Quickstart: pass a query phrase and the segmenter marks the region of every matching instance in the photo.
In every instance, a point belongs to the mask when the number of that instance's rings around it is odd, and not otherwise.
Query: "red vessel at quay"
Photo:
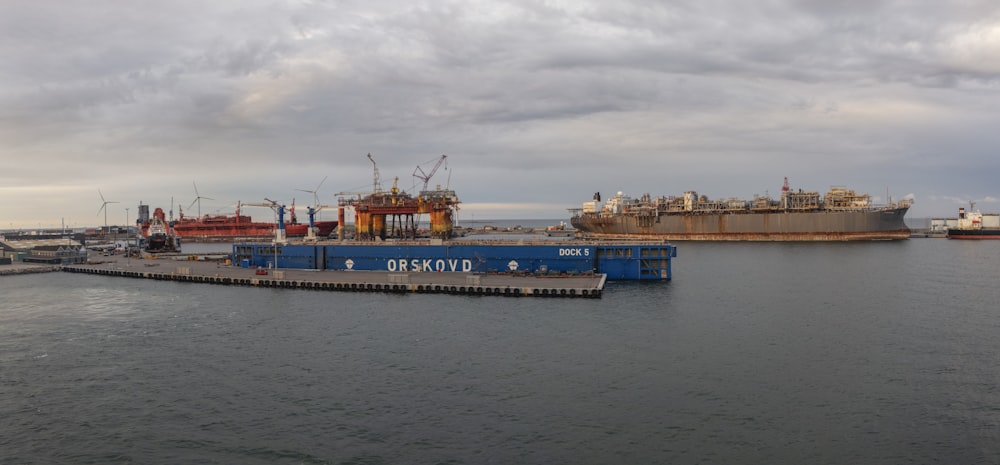
[[[273,237],[276,223],[255,221],[248,215],[242,214],[239,202],[234,215],[219,214],[213,215],[206,214],[200,217],[187,217],[181,212],[178,219],[171,221],[174,233],[179,237],[188,241],[207,240],[223,240],[239,238],[258,238]],[[306,223],[298,223],[294,214],[292,209],[290,221],[285,224],[286,236],[293,237],[306,236],[310,225]],[[319,221],[315,222],[318,237],[327,237],[337,228],[338,221]],[[144,236],[149,227],[148,213],[143,217],[143,211],[148,212],[148,206],[140,204],[140,218]]]

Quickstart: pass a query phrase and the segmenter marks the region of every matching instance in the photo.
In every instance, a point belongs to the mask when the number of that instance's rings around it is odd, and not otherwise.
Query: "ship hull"
[[[175,234],[187,240],[205,240],[229,238],[267,237],[274,235],[274,224],[270,223],[210,223],[193,221],[188,223],[179,223],[174,226]]]
[[[338,224],[338,221],[316,221],[314,226],[318,229],[317,236],[323,238],[328,237],[336,228]],[[309,224],[289,224],[285,226],[287,237],[307,236],[308,232]]]
[[[994,229],[987,228],[983,229],[948,229],[946,237],[950,239],[969,240],[1000,240],[1000,229]]]
[[[846,241],[901,240],[910,238],[910,231],[903,220],[908,208],[886,208],[877,210],[859,211],[763,212],[759,213],[662,213],[656,215],[635,215],[623,214],[611,216],[596,214],[585,214],[571,218],[572,225],[589,237],[608,238],[651,238],[679,241],[686,240],[709,241]]]
[[[191,222],[179,223],[174,226],[175,233],[180,237],[190,240],[210,240],[273,237],[275,228],[275,223],[265,223],[251,222],[237,223],[189,221]],[[318,237],[328,237],[336,228],[339,221],[322,221],[316,223]],[[308,224],[288,224],[286,228],[286,236],[291,237],[308,235]]]

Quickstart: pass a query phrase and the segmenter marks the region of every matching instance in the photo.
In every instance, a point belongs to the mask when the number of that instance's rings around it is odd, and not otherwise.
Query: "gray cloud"
[[[777,191],[785,175],[798,187],[823,191],[831,185],[845,185],[883,197],[887,188],[895,198],[912,193],[917,200],[910,216],[950,215],[955,203],[947,197],[994,198],[1000,65],[1000,9],[985,0],[946,5],[938,2],[696,1],[555,4],[524,1],[436,2],[250,2],[138,4],[108,2],[62,5],[7,1],[0,16],[0,124],[0,147],[6,167],[0,173],[0,224],[51,225],[68,216],[78,224],[96,224],[97,187],[123,203],[169,203],[171,195],[192,200],[191,180],[217,201],[203,210],[231,208],[236,202],[297,196],[328,174],[325,196],[370,185],[372,153],[384,178],[410,188],[415,165],[447,152],[450,166],[444,178],[482,219],[498,204],[523,204],[523,217],[559,217],[598,190],[676,194],[691,188],[715,198]]]

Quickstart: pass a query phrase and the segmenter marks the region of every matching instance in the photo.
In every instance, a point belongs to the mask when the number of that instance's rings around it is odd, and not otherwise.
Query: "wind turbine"
[[[319,204],[318,199],[318,195],[317,193],[320,188],[327,178],[329,176],[325,176],[321,182],[318,184],[314,190],[309,190],[295,189],[298,191],[309,193],[313,194],[314,199],[313,208],[317,207]]]
[[[200,206],[200,200],[203,199],[210,200],[214,200],[216,199],[201,196],[197,189],[196,183],[193,182],[194,187],[196,194],[196,199],[189,206],[190,209],[196,202],[198,205],[198,218],[200,219],[201,217]]]
[[[97,213],[99,216],[102,210],[104,211],[104,229],[103,234],[107,233],[108,226],[107,221],[107,210],[106,205],[113,203],[120,203],[116,201],[108,201],[103,197],[103,193],[98,188],[102,203],[102,204]]]

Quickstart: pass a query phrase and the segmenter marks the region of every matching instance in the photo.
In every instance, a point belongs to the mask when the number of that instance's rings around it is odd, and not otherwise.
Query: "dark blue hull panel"
[[[446,244],[438,245],[416,244],[407,245],[383,244],[286,245],[275,248],[268,244],[235,244],[233,250],[233,262],[250,266],[304,269],[406,272],[521,273],[544,274],[564,274],[602,273],[612,280],[671,280],[671,259],[676,256],[676,247],[666,244],[654,243],[650,244],[621,244],[607,245],[583,244],[535,245],[505,244]]]

